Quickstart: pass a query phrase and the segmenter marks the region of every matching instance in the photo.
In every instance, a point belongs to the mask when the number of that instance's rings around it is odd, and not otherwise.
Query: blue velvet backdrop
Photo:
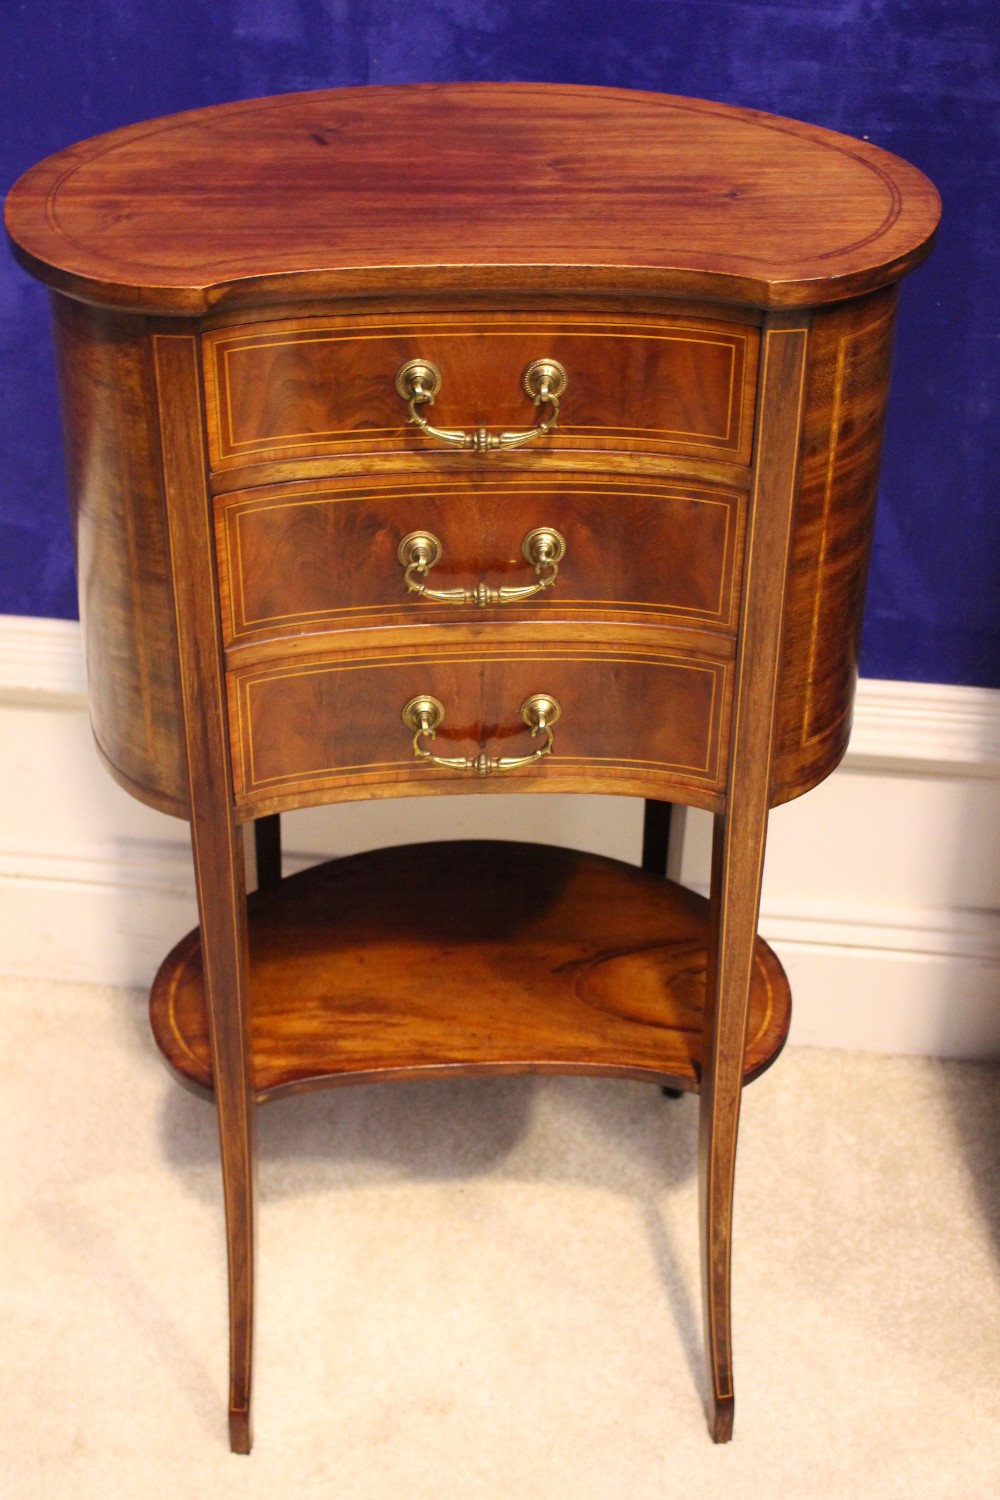
[[[942,190],[946,214],[936,253],[905,287],[863,657],[866,675],[1000,687],[1000,486],[997,481],[1000,344],[995,290],[1000,274],[996,189],[1000,163],[1000,8],[996,0],[634,0],[615,5],[593,0],[201,0],[2,0],[0,184],[4,189],[36,159],[80,138],[152,115],[258,94],[345,84],[472,79],[588,82],[692,94],[791,115],[866,137],[914,161]],[[44,292],[4,257],[0,259],[0,612],[73,617],[75,601]]]

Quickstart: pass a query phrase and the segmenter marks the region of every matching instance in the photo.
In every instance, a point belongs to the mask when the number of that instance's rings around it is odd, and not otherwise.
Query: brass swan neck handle
[[[561,362],[548,358],[538,359],[529,364],[522,376],[522,388],[537,408],[547,407],[549,414],[533,428],[513,432],[489,433],[484,424],[471,431],[444,429],[431,425],[421,409],[433,405],[441,388],[442,376],[438,367],[425,358],[414,358],[404,363],[397,372],[395,383],[398,394],[409,406],[408,422],[420,428],[424,435],[442,444],[482,455],[519,447],[549,433],[558,425],[561,397],[568,383],[567,373]]]
[[[521,704],[520,715],[533,737],[544,734],[544,742],[529,754],[511,757],[491,757],[485,751],[473,757],[443,757],[435,754],[421,743],[423,737],[433,741],[446,712],[440,701],[428,694],[420,694],[408,701],[402,711],[402,718],[406,727],[413,732],[413,753],[416,758],[441,767],[474,774],[480,777],[511,770],[533,763],[553,753],[553,726],[560,716],[560,704],[550,694],[538,693],[531,696]]]
[[[521,555],[533,567],[537,580],[534,584],[493,587],[481,582],[473,588],[433,589],[425,582],[430,570],[442,558],[443,550],[439,537],[428,531],[416,531],[409,534],[399,544],[397,557],[404,570],[404,579],[407,590],[430,601],[459,605],[485,607],[527,599],[555,585],[559,564],[566,552],[565,539],[554,528],[543,526],[532,530],[521,541]]]

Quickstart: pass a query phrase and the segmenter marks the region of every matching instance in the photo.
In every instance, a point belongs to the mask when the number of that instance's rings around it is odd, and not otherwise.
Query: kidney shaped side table
[[[230,1438],[236,1451],[250,1450],[255,1103],[292,1090],[387,1079],[530,1071],[615,1075],[700,1092],[702,1233],[711,1433],[722,1441],[732,1432],[729,1252],[740,1089],[781,1050],[791,1012],[787,982],[755,931],[768,810],[824,779],[847,746],[898,280],[928,253],[940,206],[920,172],[869,144],[787,120],[699,101],[615,90],[528,85],[449,85],[320,92],[218,106],[126,128],[63,151],[30,170],[10,193],[6,221],[19,261],[53,290],[94,734],[107,768],[134,796],[191,822],[201,925],[168,956],[152,988],[153,1032],[174,1071],[216,1098],[226,1207],[231,1329]],[[716,815],[711,898],[706,902],[649,870],[531,844],[464,842],[374,852],[280,879],[280,812],[318,802],[468,792],[616,793],[646,799],[650,849],[666,803],[703,807]],[[241,825],[256,820],[261,887],[247,902]]]

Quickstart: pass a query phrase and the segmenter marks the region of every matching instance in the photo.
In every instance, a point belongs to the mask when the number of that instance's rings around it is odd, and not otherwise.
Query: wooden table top
[[[939,215],[939,195],[920,171],[878,148],[823,129],[721,104],[625,90],[543,84],[446,84],[319,91],[210,107],[121,129],[68,148],[34,167],[12,188],[5,217],[17,256],[33,275],[82,300],[145,312],[182,314],[284,299],[448,290],[479,291],[655,292],[778,308],[834,302],[896,280],[927,255]]]

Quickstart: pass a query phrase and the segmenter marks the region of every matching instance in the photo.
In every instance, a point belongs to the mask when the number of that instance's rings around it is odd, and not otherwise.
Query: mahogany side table
[[[898,281],[928,254],[940,205],[920,172],[869,144],[777,117],[681,98],[580,87],[486,84],[350,89],[235,103],[125,128],[58,153],[24,175],[7,200],[7,224],[18,260],[52,289],[94,730],[106,767],[134,796],[191,822],[201,924],[165,961],[152,989],[153,1033],[175,1072],[216,1099],[230,1258],[231,1446],[250,1450],[255,1103],[292,1090],[395,1078],[531,1071],[616,1075],[700,1093],[702,1241],[711,1434],[728,1439],[733,1418],[730,1300],[732,1197],[741,1088],[781,1050],[791,1012],[787,982],[756,928],[768,809],[817,785],[840,760],[848,737]],[[711,899],[706,902],[647,869],[528,844],[471,842],[373,852],[281,880],[278,814],[310,803],[475,791],[615,792],[647,800],[647,867],[661,838],[665,803],[707,808],[716,816]],[[241,825],[256,820],[261,887],[247,902]]]

